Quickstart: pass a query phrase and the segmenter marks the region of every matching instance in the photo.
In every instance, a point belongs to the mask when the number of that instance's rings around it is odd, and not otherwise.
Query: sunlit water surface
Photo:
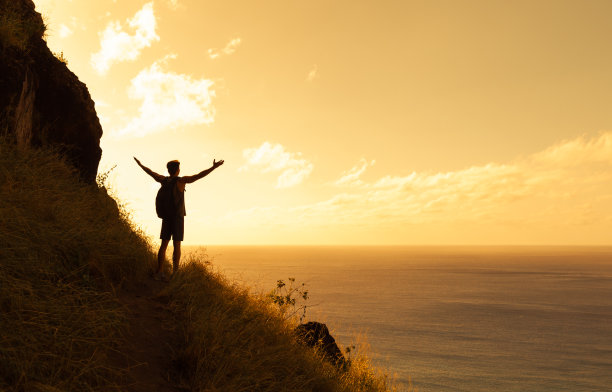
[[[297,282],[306,284],[310,293],[308,318],[325,322],[342,346],[354,344],[357,333],[365,332],[376,364],[396,373],[396,384],[406,388],[410,378],[419,391],[612,391],[612,248],[560,248],[340,247],[239,247],[211,246],[206,249],[215,266],[231,278],[242,281],[260,291],[271,291],[277,280],[295,276]]]

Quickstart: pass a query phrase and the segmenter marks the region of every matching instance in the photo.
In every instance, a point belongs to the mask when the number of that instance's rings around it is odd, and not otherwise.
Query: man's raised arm
[[[191,183],[196,181],[204,177],[209,174],[215,169],[220,166],[224,163],[224,160],[217,161],[213,160],[213,164],[210,168],[203,171],[195,175],[182,177],[182,181],[185,183]]]
[[[165,178],[164,176],[154,172],[150,169],[142,164],[135,156],[134,159],[136,162],[143,170],[157,181],[160,182]]]

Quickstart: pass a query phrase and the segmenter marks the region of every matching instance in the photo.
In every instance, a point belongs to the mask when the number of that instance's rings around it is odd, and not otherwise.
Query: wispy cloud
[[[589,139],[581,137],[558,144],[534,155],[534,160],[539,163],[548,162],[564,166],[576,166],[588,163],[608,163],[612,162],[612,132],[606,132],[595,138]]]
[[[141,136],[166,130],[171,130],[186,125],[209,124],[214,121],[215,111],[211,100],[216,96],[213,87],[213,81],[204,78],[196,79],[189,75],[176,73],[165,69],[168,61],[177,56],[169,56],[164,59],[156,62],[149,67],[143,70],[132,80],[128,92],[130,98],[142,101],[138,115],[116,133],[121,136]]]
[[[343,173],[342,174],[341,178],[335,181],[335,185],[342,186],[359,186],[364,184],[360,177],[366,170],[369,166],[373,166],[375,164],[375,160],[369,161],[369,162],[363,157],[358,164],[349,170]]]
[[[318,76],[318,67],[315,63],[312,68],[309,72],[306,78],[306,81],[309,82],[313,82]]]
[[[287,152],[281,144],[272,144],[268,142],[264,142],[259,148],[250,148],[243,150],[243,155],[247,162],[238,170],[244,171],[253,170],[263,173],[271,172],[280,173],[277,179],[276,188],[288,188],[302,183],[310,174],[314,168],[313,164],[303,158],[301,153],[297,153]]]
[[[223,55],[230,55],[234,53],[238,47],[242,43],[242,39],[238,37],[232,39],[228,42],[224,48],[220,49],[214,48],[208,49],[208,54],[211,59],[215,59]]]
[[[133,33],[126,32],[119,21],[111,21],[107,26],[105,30],[99,34],[100,38],[100,50],[91,56],[91,64],[96,71],[100,74],[105,74],[113,64],[120,62],[136,60],[143,49],[150,46],[154,42],[160,39],[156,32],[156,20],[153,7],[153,2],[145,4],[131,19],[127,20],[127,24]]]
[[[179,5],[179,1],[177,0],[167,0],[167,3],[170,8],[174,10],[178,9]]]
[[[59,28],[59,36],[62,38],[66,38],[72,35],[73,34],[73,30],[68,26],[65,24],[61,24]]]
[[[348,225],[352,227],[395,227],[398,233],[407,230],[406,227],[418,227],[412,233],[418,234],[420,230],[437,230],[441,227],[465,227],[479,224],[481,236],[489,233],[481,227],[499,230],[504,227],[515,238],[537,238],[544,233],[556,233],[563,228],[568,233],[586,226],[612,229],[612,132],[607,132],[593,138],[581,137],[559,143],[543,151],[505,164],[494,163],[441,173],[414,172],[401,176],[386,176],[370,182],[361,181],[360,176],[370,164],[364,159],[340,178],[335,185],[358,185],[320,202],[289,208],[276,208],[267,212],[268,220],[273,219],[279,224],[311,226]],[[600,232],[590,230],[579,240],[587,242]],[[256,221],[257,208],[242,212]],[[454,242],[467,236],[466,232],[455,232]],[[440,237],[439,241],[454,241]]]

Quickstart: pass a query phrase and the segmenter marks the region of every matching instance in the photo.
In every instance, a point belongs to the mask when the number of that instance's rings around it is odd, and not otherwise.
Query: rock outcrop
[[[343,367],[345,364],[345,358],[340,350],[325,324],[318,322],[309,322],[307,323],[298,325],[295,330],[295,332],[300,342],[308,346],[320,350],[330,362],[339,367]]]
[[[35,11],[33,0],[0,0],[0,133],[14,139],[20,148],[31,146],[52,146],[60,149],[77,169],[85,182],[94,183],[102,151],[99,145],[102,129],[87,87],[49,49],[44,39],[45,26],[41,15]]]

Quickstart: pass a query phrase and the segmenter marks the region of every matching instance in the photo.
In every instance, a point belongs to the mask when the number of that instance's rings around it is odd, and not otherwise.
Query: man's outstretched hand
[[[142,165],[140,161],[135,157],[133,157],[136,162],[138,165]]]
[[[216,168],[220,166],[224,163],[224,160],[217,161],[213,159],[213,168]]]

